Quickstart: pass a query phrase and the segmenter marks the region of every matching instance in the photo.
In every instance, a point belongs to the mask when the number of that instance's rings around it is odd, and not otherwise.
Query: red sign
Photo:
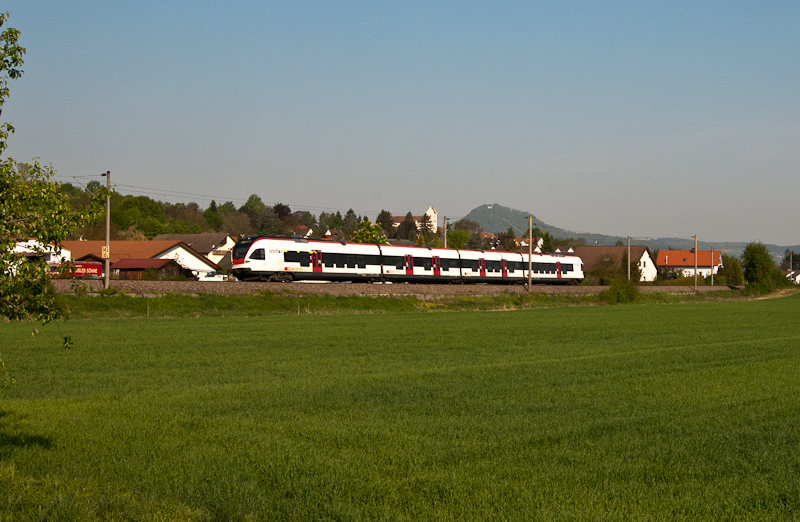
[[[74,272],[66,274],[71,277],[82,277],[87,275],[101,277],[103,265],[99,263],[75,262],[74,264],[75,268]]]

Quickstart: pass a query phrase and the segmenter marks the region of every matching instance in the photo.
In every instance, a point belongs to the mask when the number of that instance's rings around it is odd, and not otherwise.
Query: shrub
[[[598,297],[609,304],[618,304],[635,302],[639,297],[639,291],[637,285],[632,281],[628,281],[627,278],[617,278],[611,282],[610,288],[602,292]]]

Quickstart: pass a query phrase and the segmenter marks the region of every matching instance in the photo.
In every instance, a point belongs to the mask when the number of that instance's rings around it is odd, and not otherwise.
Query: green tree
[[[260,233],[267,235],[274,235],[277,233],[278,223],[278,217],[273,206],[265,206],[261,213],[259,220],[259,225],[258,229]]]
[[[219,213],[221,217],[228,213],[236,211],[236,208],[233,202],[228,201],[216,207]]]
[[[608,285],[614,280],[621,277],[620,270],[624,266],[624,260],[621,264],[616,256],[610,254],[596,261],[592,269],[585,274],[592,280],[593,284]],[[627,282],[627,269],[624,276]]]
[[[744,279],[741,265],[738,259],[727,254],[723,254],[722,259],[722,265],[715,276],[715,284],[728,285],[740,285],[744,284]]]
[[[86,206],[76,209],[72,208],[68,194],[61,191],[60,185],[51,179],[56,174],[52,166],[43,167],[37,160],[26,165],[21,171],[16,161],[7,158],[0,160],[0,259],[0,314],[12,320],[34,320],[47,322],[61,317],[62,313],[56,302],[56,297],[49,280],[46,256],[51,249],[57,255],[61,253],[60,243],[73,234],[77,227],[97,221],[102,212],[106,188],[100,188]],[[0,34],[0,113],[9,94],[8,80],[20,78],[25,49],[18,44],[19,31],[9,27]],[[37,238],[39,246],[33,246],[33,256],[29,261],[25,253],[15,250],[17,238]],[[7,139],[14,126],[6,122],[0,125],[0,155],[7,149]],[[0,14],[0,28],[7,21],[8,13]],[[65,347],[69,344],[68,338],[64,338]]]
[[[218,231],[222,222],[222,217],[219,212],[215,201],[213,199],[208,209],[203,212],[203,216],[206,222],[209,229],[215,232]]]
[[[543,252],[553,252],[555,249],[553,243],[553,238],[548,232],[544,232],[542,236],[543,242],[542,248],[541,248]]]
[[[428,214],[424,214],[421,219],[420,224],[418,231],[418,240],[420,235],[422,239],[422,244],[428,244],[435,239],[436,233],[436,223],[432,222]]]
[[[358,228],[358,219],[355,213],[351,207],[346,213],[343,222],[342,227],[342,231],[346,237],[350,237]]]
[[[413,241],[416,241],[417,237],[418,230],[415,221],[411,212],[408,212],[405,217],[403,221],[398,228],[396,236],[399,239],[405,239]]]
[[[516,252],[520,250],[519,244],[517,243],[515,234],[512,227],[509,227],[506,232],[501,233],[498,235],[499,247],[500,250],[511,252]]]
[[[453,230],[449,231],[448,230],[447,243],[448,248],[460,249],[465,248],[470,240],[470,234],[465,230]]]
[[[776,267],[772,260],[772,256],[766,246],[760,242],[751,242],[746,246],[742,255],[742,259],[744,267],[744,274],[745,280],[749,283],[758,283],[763,282],[769,279],[771,273]]]
[[[233,237],[241,237],[255,232],[255,229],[249,217],[244,212],[238,211],[225,213],[221,226],[221,231],[225,232]]]
[[[387,232],[393,230],[393,217],[391,213],[385,210],[381,210],[381,211],[376,218],[376,224],[380,226],[383,230]]]
[[[750,286],[758,292],[767,293],[771,292],[778,288],[791,285],[790,281],[784,277],[777,266],[773,261],[772,256],[766,246],[760,242],[751,242],[746,246],[742,255],[742,263],[744,267],[744,278]]]
[[[257,229],[260,216],[266,206],[258,195],[252,194],[245,203],[239,210],[240,212],[244,212],[250,220],[252,225],[251,229]]]
[[[358,225],[357,229],[350,238],[350,241],[356,243],[384,244],[388,243],[380,225],[371,223],[368,219],[363,219]]]
[[[479,224],[474,221],[466,219],[462,219],[453,223],[453,228],[456,230],[462,230],[467,231],[470,235],[474,235],[479,233],[483,231]]]

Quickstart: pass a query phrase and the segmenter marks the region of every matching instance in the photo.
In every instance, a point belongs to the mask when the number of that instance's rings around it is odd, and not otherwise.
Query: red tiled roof
[[[217,267],[204,256],[181,241],[177,240],[126,241],[122,240],[110,241],[110,260],[112,264],[122,259],[141,259],[154,258],[178,245],[192,253],[200,260],[212,267]],[[78,260],[89,257],[100,259],[105,240],[81,241],[71,241],[63,241],[61,246],[72,253],[73,259]]]
[[[660,267],[694,267],[695,261],[694,254],[689,250],[663,250],[659,250],[656,265]],[[697,263],[697,267],[705,267],[718,266],[720,261],[721,250],[713,250],[713,264],[710,250],[698,250]]]
[[[110,241],[110,260],[112,264],[122,259],[143,259],[155,257],[159,254],[183,242],[176,240],[142,241],[128,241],[119,240],[115,241]],[[66,241],[62,242],[62,246],[71,252],[74,259],[80,259],[88,255],[101,256],[102,248],[106,242],[102,240],[94,240],[90,241]]]

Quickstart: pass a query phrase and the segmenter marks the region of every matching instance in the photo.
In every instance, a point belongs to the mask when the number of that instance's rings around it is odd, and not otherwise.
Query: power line
[[[170,190],[116,183],[114,187],[118,188],[123,188],[127,191],[137,195],[158,196],[180,198],[199,198],[203,200],[227,201],[244,204],[248,198],[240,198],[208,194],[204,194]],[[347,210],[339,208],[314,206],[291,203],[274,202],[272,205],[281,204],[304,211],[329,212],[339,212],[346,213]],[[375,210],[353,209],[356,214],[371,215],[377,215],[380,211]],[[56,178],[83,179],[99,177],[91,175],[85,175],[81,176],[56,176]]]

